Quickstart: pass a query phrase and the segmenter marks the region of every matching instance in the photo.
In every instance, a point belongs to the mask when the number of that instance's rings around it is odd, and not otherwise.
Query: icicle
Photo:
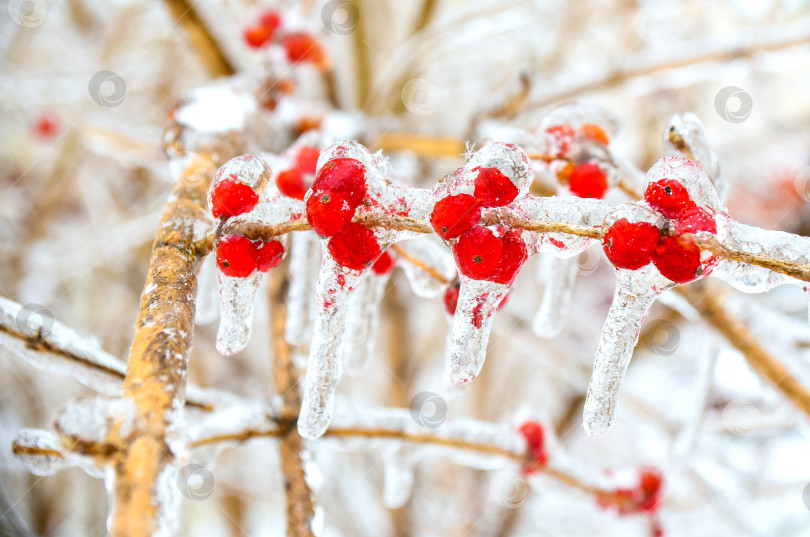
[[[453,324],[450,352],[450,379],[457,384],[466,384],[475,378],[480,372],[485,360],[488,340],[496,307],[507,294],[511,286],[482,280],[474,280],[462,275],[458,302]]]
[[[312,329],[312,322],[315,312],[315,283],[317,276],[317,269],[320,264],[321,250],[317,237],[311,233],[298,233],[293,235],[290,255],[289,276],[289,286],[287,304],[287,322],[285,328],[285,338],[291,345],[300,345],[310,342]]]
[[[618,270],[616,285],[613,301],[603,328],[599,345],[595,358],[594,367],[584,407],[583,426],[589,436],[600,436],[606,433],[614,422],[619,389],[639,336],[642,324],[653,303],[662,290],[671,283],[660,275],[653,265],[648,265],[635,271],[625,270]]]
[[[532,328],[535,334],[544,338],[554,338],[560,333],[565,323],[570,307],[578,269],[578,259],[574,257],[561,259],[545,253],[541,258],[538,269],[540,282],[544,285],[541,303],[533,321]]]
[[[259,272],[255,272],[249,276],[240,278],[227,276],[220,272],[218,280],[220,303],[220,322],[216,338],[216,348],[219,353],[226,356],[234,355],[244,349],[250,339],[252,327],[255,297],[263,275]]]
[[[203,326],[213,323],[216,319],[218,314],[217,283],[217,273],[215,255],[208,255],[201,261],[197,277],[198,290],[195,315],[195,321],[197,325]]]
[[[405,505],[411,497],[414,481],[414,469],[420,455],[419,448],[402,445],[388,447],[382,454],[384,471],[383,505],[390,509],[397,509]]]
[[[419,297],[430,298],[440,294],[446,285],[445,281],[451,281],[456,275],[455,264],[451,253],[443,246],[430,236],[397,243],[397,247],[404,262],[400,265],[404,271],[414,293]],[[431,270],[425,270],[422,264]]]
[[[355,376],[364,373],[368,368],[374,350],[379,322],[380,310],[380,303],[384,295],[386,285],[390,277],[391,271],[384,274],[371,274],[362,281],[350,300],[349,307],[349,313],[346,325],[344,352],[344,364],[349,375]]]
[[[722,178],[720,172],[719,161],[715,153],[710,148],[704,126],[698,116],[692,113],[673,114],[663,133],[665,155],[683,155],[689,158],[694,158],[705,170],[715,187],[721,201],[726,198],[729,190],[729,183]]]

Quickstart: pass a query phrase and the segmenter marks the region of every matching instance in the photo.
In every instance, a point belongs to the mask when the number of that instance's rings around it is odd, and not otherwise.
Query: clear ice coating
[[[309,342],[312,335],[312,323],[316,310],[315,282],[322,256],[320,243],[314,233],[297,233],[292,236],[291,241],[289,275],[289,284],[287,302],[287,321],[285,327],[285,339],[292,345],[301,345]]]
[[[554,338],[561,332],[570,308],[579,265],[577,257],[563,258],[558,258],[550,254],[543,254],[538,265],[538,280],[543,286],[541,303],[532,323],[532,329],[534,333],[543,338]]]
[[[721,200],[727,196],[729,188],[728,182],[724,181],[720,173],[719,160],[714,152],[710,148],[704,126],[698,116],[692,113],[674,114],[663,131],[664,152],[666,156],[680,155],[693,158],[702,166],[713,183]]]
[[[217,182],[233,175],[240,181],[252,186],[257,192],[262,191],[260,201],[252,211],[234,217],[229,220],[229,224],[257,223],[268,225],[280,224],[302,217],[304,209],[302,202],[281,195],[274,186],[267,186],[271,170],[262,159],[248,154],[231,160],[218,170],[212,188]],[[217,268],[219,298],[220,320],[216,341],[216,348],[222,355],[232,355],[242,351],[249,341],[252,329],[252,321],[255,298],[262,279],[262,272],[256,271],[244,278],[230,277]],[[286,255],[287,239],[285,235],[277,238],[284,245]]]
[[[353,376],[360,375],[367,370],[374,352],[380,314],[380,305],[385,292],[386,285],[391,275],[390,271],[385,274],[377,274],[372,271],[361,282],[349,300],[349,311],[346,324],[344,350],[344,364],[348,373]]]
[[[62,448],[57,437],[51,432],[38,429],[21,429],[13,442],[15,456],[25,467],[31,473],[38,476],[52,475],[70,466],[71,463],[62,452]]]
[[[405,273],[411,288],[416,295],[423,298],[429,298],[437,296],[443,292],[446,285],[444,282],[453,280],[456,275],[455,261],[450,251],[431,235],[417,239],[400,242],[397,246],[399,257],[404,261],[399,265]]]
[[[324,254],[316,290],[317,312],[304,383],[302,406],[298,422],[299,433],[306,438],[314,438],[323,435],[331,420],[334,404],[334,393],[342,374],[342,355],[350,297],[369,269],[359,270],[349,269],[338,264],[327,250],[329,238],[322,238]],[[366,169],[366,203],[357,208],[355,216],[404,216],[425,221],[429,212],[430,206],[429,191],[420,189],[408,188],[394,184],[386,179],[377,160],[361,145],[353,141],[345,141],[333,145],[321,152],[318,162],[318,169],[333,158],[351,158],[359,161]],[[374,227],[374,233],[382,252],[395,242],[418,236],[417,232]]]
[[[198,293],[197,297],[195,315],[195,324],[202,326],[213,323],[216,319],[218,314],[217,285],[217,281],[218,277],[215,256],[210,255],[201,260],[197,276]]]

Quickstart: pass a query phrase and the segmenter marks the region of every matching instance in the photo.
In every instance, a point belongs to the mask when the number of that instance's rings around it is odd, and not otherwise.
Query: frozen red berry
[[[705,232],[716,234],[717,232],[716,222],[712,215],[702,208],[696,206],[682,212],[674,223],[674,229],[677,234]]]
[[[284,248],[281,242],[276,240],[260,243],[256,251],[256,269],[262,272],[266,272],[275,267],[281,262],[284,254]]]
[[[606,255],[613,265],[619,268],[635,270],[648,264],[652,259],[656,248],[661,238],[660,232],[653,224],[645,222],[631,223],[625,217],[614,222],[605,234],[603,246]]]
[[[569,150],[572,142],[575,136],[575,131],[570,125],[564,124],[551,126],[545,130],[554,137],[558,146],[558,157],[565,155]]]
[[[492,275],[502,260],[503,252],[501,240],[489,229],[481,226],[476,226],[459,237],[458,241],[453,247],[454,258],[461,273],[470,278],[478,280],[486,279]]]
[[[340,193],[354,209],[361,204],[366,194],[365,168],[359,161],[349,158],[337,158],[329,161],[320,169],[312,185],[312,189],[327,193]]]
[[[479,222],[481,215],[481,203],[477,198],[468,194],[457,194],[459,195],[445,197],[435,204],[430,221],[435,231],[445,240],[456,238],[470,229]]]
[[[264,27],[268,28],[274,32],[280,27],[282,21],[281,14],[274,10],[266,10],[260,15],[259,20],[259,24]]]
[[[216,248],[216,255],[217,263],[221,271],[228,276],[237,277],[248,277],[257,267],[257,250],[253,242],[241,235],[230,235],[224,237],[219,240]]]
[[[508,285],[513,283],[518,273],[528,257],[527,249],[525,244],[521,238],[522,229],[511,229],[504,234],[500,239],[502,247],[502,256],[501,261],[488,279],[494,282]]]
[[[454,315],[456,310],[460,291],[460,281],[455,280],[444,290],[443,301],[446,310],[450,315]]]
[[[283,171],[276,176],[276,186],[283,195],[296,199],[303,200],[307,191],[307,187],[303,175],[299,169],[295,168]]]
[[[576,196],[583,198],[594,198],[599,199],[603,198],[608,188],[607,176],[598,164],[589,162],[577,165],[571,172],[569,178],[569,190]]]
[[[328,57],[325,51],[315,38],[307,34],[301,33],[296,33],[285,36],[282,41],[282,45],[286,52],[290,62],[294,63],[309,62],[321,69],[327,68],[329,64]]]
[[[664,216],[668,218],[677,218],[682,213],[696,206],[691,198],[685,186],[676,180],[672,179],[663,179],[656,182],[650,183],[647,187],[644,194],[644,199],[651,207],[659,212]]]
[[[645,467],[640,470],[638,492],[639,490],[638,508],[643,511],[650,512],[654,512],[660,504],[661,490],[663,482],[663,478],[660,472],[656,468],[650,467]]]
[[[243,36],[246,44],[251,48],[257,49],[266,45],[271,39],[273,34],[273,30],[260,24],[259,25],[249,26],[244,32]]]
[[[59,122],[56,116],[53,113],[47,112],[41,115],[37,120],[34,126],[34,132],[37,138],[44,140],[49,140],[56,136],[59,130]]]
[[[609,145],[609,137],[603,128],[596,124],[587,123],[581,126],[581,132],[584,138],[591,140],[603,145]]]
[[[255,207],[259,200],[259,196],[255,193],[251,187],[237,180],[235,175],[231,175],[230,177],[222,179],[216,183],[210,196],[211,208],[212,213],[215,218],[223,217],[227,218],[245,213],[250,211]]]
[[[534,421],[528,421],[520,426],[519,431],[526,440],[527,446],[527,451],[530,459],[533,464],[529,467],[527,467],[527,471],[533,471],[537,466],[541,466],[546,464],[548,460],[545,445],[544,431],[542,425]]]
[[[329,252],[338,264],[354,270],[362,270],[369,267],[382,252],[373,231],[358,223],[350,223],[337,234],[330,239],[327,247]]]
[[[686,237],[676,235],[662,238],[654,250],[653,262],[662,275],[676,283],[686,283],[694,280],[700,275],[699,270],[701,266],[701,250],[692,240]]]
[[[373,273],[380,275],[388,274],[394,269],[395,263],[393,256],[387,252],[383,252],[381,256],[375,261],[371,268]]]
[[[334,192],[328,193],[313,191],[306,203],[306,213],[308,221],[318,235],[326,237],[333,236],[346,227],[352,221],[355,209],[342,194]]]
[[[474,195],[481,203],[485,207],[503,206],[509,204],[517,197],[519,190],[512,181],[497,168],[478,168],[478,174],[475,180],[475,186]]]
[[[295,158],[295,168],[297,169],[302,173],[315,175],[318,160],[320,153],[317,148],[309,146],[302,146],[299,150]]]

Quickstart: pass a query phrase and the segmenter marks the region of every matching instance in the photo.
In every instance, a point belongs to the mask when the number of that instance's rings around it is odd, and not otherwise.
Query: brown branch
[[[541,233],[548,233],[552,232],[568,234],[601,240],[603,236],[602,231],[596,228],[556,222],[546,222],[529,220],[507,213],[490,212],[483,217],[481,223],[486,226],[501,224],[516,228],[523,228],[524,230]]]
[[[269,296],[271,319],[270,331],[274,350],[274,369],[275,387],[282,400],[281,417],[293,423],[300,412],[301,400],[298,387],[299,375],[292,358],[292,350],[284,335],[287,318],[286,298],[289,281],[287,265],[280,270],[273,271],[270,279]],[[290,426],[281,434],[280,451],[282,473],[284,477],[286,498],[287,537],[314,537],[312,526],[314,516],[313,493],[307,484],[302,455],[304,448],[302,439],[296,426]]]
[[[411,255],[395,244],[390,248],[399,255],[398,256],[419,268],[435,279],[444,284],[448,284],[452,281],[447,278],[436,269],[430,266],[423,261]]]
[[[761,377],[768,380],[780,391],[800,410],[810,417],[810,395],[806,389],[758,340],[745,324],[725,309],[717,293],[705,288],[705,285],[682,286],[677,289],[706,320],[738,350],[742,353],[751,368]]]
[[[375,151],[381,149],[388,151],[410,151],[421,157],[433,157],[462,158],[466,151],[466,147],[464,141],[456,137],[448,136],[425,136],[408,133],[384,133],[375,141],[370,144]]]
[[[185,398],[187,364],[194,328],[196,289],[195,265],[199,259],[194,249],[195,224],[208,222],[206,198],[208,180],[194,182],[181,179],[176,184],[163,215],[154,245],[128,360],[127,372],[124,382],[124,396],[133,399],[136,410],[135,426],[124,452],[116,460],[114,485],[115,497],[111,532],[114,537],[142,537],[169,530],[162,526],[163,510],[172,506],[158,500],[159,489],[173,465],[174,456],[167,443],[167,432]],[[209,158],[196,156],[183,173],[190,173],[203,161],[207,167],[205,177],[210,180],[215,168]]]
[[[786,260],[776,259],[766,255],[742,251],[732,250],[721,244],[712,236],[706,236],[690,235],[697,245],[703,249],[710,251],[715,256],[765,268],[775,272],[783,274],[799,280],[810,282],[810,265],[795,262]]]
[[[176,24],[182,26],[186,33],[192,46],[204,67],[212,77],[228,76],[233,75],[236,71],[221,49],[195,9],[194,5],[187,0],[163,0]]]

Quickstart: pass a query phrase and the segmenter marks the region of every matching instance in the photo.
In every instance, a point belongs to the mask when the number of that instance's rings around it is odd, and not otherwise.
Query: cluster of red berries
[[[280,31],[283,20],[281,14],[274,10],[267,10],[260,14],[253,25],[249,26],[244,32],[244,40],[249,47],[256,49],[263,48],[275,40],[279,40],[281,45],[285,50],[289,61],[293,63],[310,62],[324,71],[329,65],[329,60],[325,50],[314,37],[308,34],[299,32],[287,33]]]
[[[656,468],[647,466],[640,469],[638,484],[632,488],[620,488],[614,491],[622,501],[618,502],[608,502],[604,500],[599,500],[599,505],[605,508],[615,509],[619,514],[628,514],[641,512],[652,514],[660,508],[663,478],[660,472]]]
[[[590,123],[586,123],[581,126],[578,133],[574,128],[567,124],[558,124],[547,128],[546,132],[554,137],[557,143],[559,149],[557,157],[562,157],[568,153],[571,147],[578,134],[582,139],[594,142],[603,145],[608,145],[610,141],[606,131],[599,125]]]
[[[717,233],[716,221],[711,214],[693,201],[684,185],[673,179],[663,179],[648,185],[644,195],[644,201],[669,221],[663,230],[647,222],[634,223],[625,218],[618,219],[605,234],[603,246],[608,259],[618,268],[636,270],[652,262],[662,275],[676,283],[687,283],[707,274],[714,267],[715,257],[701,263],[701,250],[687,234],[702,232]]]
[[[308,222],[321,237],[330,237],[326,248],[338,264],[354,270],[363,270],[369,266],[383,253],[373,231],[358,223],[352,222],[356,209],[363,204],[367,192],[364,166],[359,161],[349,158],[336,158],[325,163],[318,172],[306,202],[306,213]]]
[[[568,184],[569,189],[573,195],[584,198],[591,198],[602,199],[607,191],[608,185],[607,176],[598,164],[591,162],[582,162],[578,164],[571,163],[558,174],[558,178],[563,182]],[[587,140],[603,145],[609,145],[609,137],[603,128],[596,124],[587,123],[581,126],[578,133],[569,124],[560,124],[552,126],[546,129],[547,133],[553,136],[557,143],[558,151],[556,157],[561,159],[570,151],[571,145],[578,136],[582,139]]]
[[[317,148],[309,146],[302,146],[297,150],[292,167],[279,173],[276,178],[275,182],[278,189],[282,194],[295,199],[303,200],[316,172],[317,162],[320,153]]]
[[[521,238],[522,229],[502,229],[499,237],[493,231],[479,224],[482,209],[486,207],[495,207],[508,205],[518,196],[519,190],[512,181],[497,168],[475,168],[476,175],[473,195],[461,194],[448,196],[438,201],[435,205],[430,219],[432,227],[446,241],[455,240],[452,250],[461,274],[476,280],[486,280],[504,284],[511,284],[528,256],[526,247]]]
[[[518,430],[525,439],[527,444],[528,462],[524,467],[524,472],[528,474],[535,472],[538,468],[546,465],[548,461],[548,456],[546,451],[544,431],[542,425],[534,420],[523,423]]]
[[[283,258],[285,249],[280,241],[274,240],[266,242],[260,241],[252,241],[241,235],[228,235],[219,240],[216,249],[216,260],[221,271],[228,276],[241,278],[249,276],[256,270],[266,272],[278,265]]]

